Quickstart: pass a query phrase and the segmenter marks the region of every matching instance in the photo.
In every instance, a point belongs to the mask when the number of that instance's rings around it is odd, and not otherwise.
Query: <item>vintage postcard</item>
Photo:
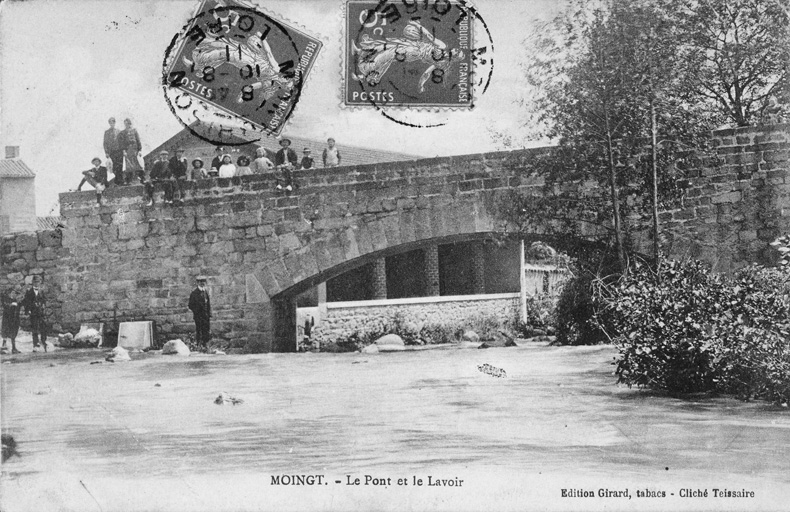
[[[787,256],[790,252],[789,30],[787,0],[712,0],[575,2],[521,0],[9,0],[0,3],[0,295],[3,311],[0,356],[0,508],[4,511],[534,511],[787,510],[790,497],[790,312]]]

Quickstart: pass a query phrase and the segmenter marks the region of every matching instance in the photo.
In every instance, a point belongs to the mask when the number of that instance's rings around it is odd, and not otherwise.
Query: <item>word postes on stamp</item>
[[[304,82],[314,63],[322,46],[320,41],[271,16],[237,0],[203,0],[194,16],[173,40],[166,53],[163,86],[171,111],[197,135],[216,143],[226,143],[231,133],[243,132],[248,140],[256,139],[255,135],[279,135],[299,100]]]
[[[471,108],[473,104],[473,62],[475,58],[473,31],[474,23],[473,14],[461,0],[404,0],[400,1],[378,0],[348,0],[346,4],[344,104],[348,106],[399,107],[442,107]]]

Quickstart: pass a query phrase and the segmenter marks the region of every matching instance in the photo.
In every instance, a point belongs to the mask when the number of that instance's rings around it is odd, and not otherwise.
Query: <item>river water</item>
[[[103,359],[98,351],[63,351],[2,365],[2,429],[15,437],[19,454],[4,463],[0,483],[4,510],[316,510],[484,510],[590,510],[752,510],[790,510],[790,413],[784,408],[726,398],[679,399],[614,385],[612,347],[551,347],[535,344],[521,347],[480,350],[453,349],[375,354],[273,354],[246,356],[193,355],[189,357],[133,354],[134,362],[89,364]],[[321,475],[320,485],[285,486],[280,475]],[[755,498],[713,498],[713,489],[756,492]],[[244,401],[238,405],[215,405],[214,400],[221,391]],[[453,483],[452,487],[427,486],[427,476]],[[499,378],[480,370],[484,364],[507,373]],[[664,493],[666,497],[638,498],[636,490]],[[609,491],[627,491],[627,496],[599,496]],[[594,493],[592,498],[569,496],[574,491]]]

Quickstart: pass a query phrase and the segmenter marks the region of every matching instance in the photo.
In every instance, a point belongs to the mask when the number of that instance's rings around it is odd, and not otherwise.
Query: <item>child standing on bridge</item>
[[[335,139],[330,137],[326,140],[328,145],[323,151],[322,158],[324,167],[339,167],[341,160],[341,156],[338,149],[335,145]]]

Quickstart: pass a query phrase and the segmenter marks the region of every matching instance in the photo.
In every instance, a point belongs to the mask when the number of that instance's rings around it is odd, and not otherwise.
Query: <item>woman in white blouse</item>
[[[224,154],[222,158],[222,163],[219,168],[219,178],[229,178],[235,176],[236,172],[236,167],[233,163],[232,157],[228,154]]]

